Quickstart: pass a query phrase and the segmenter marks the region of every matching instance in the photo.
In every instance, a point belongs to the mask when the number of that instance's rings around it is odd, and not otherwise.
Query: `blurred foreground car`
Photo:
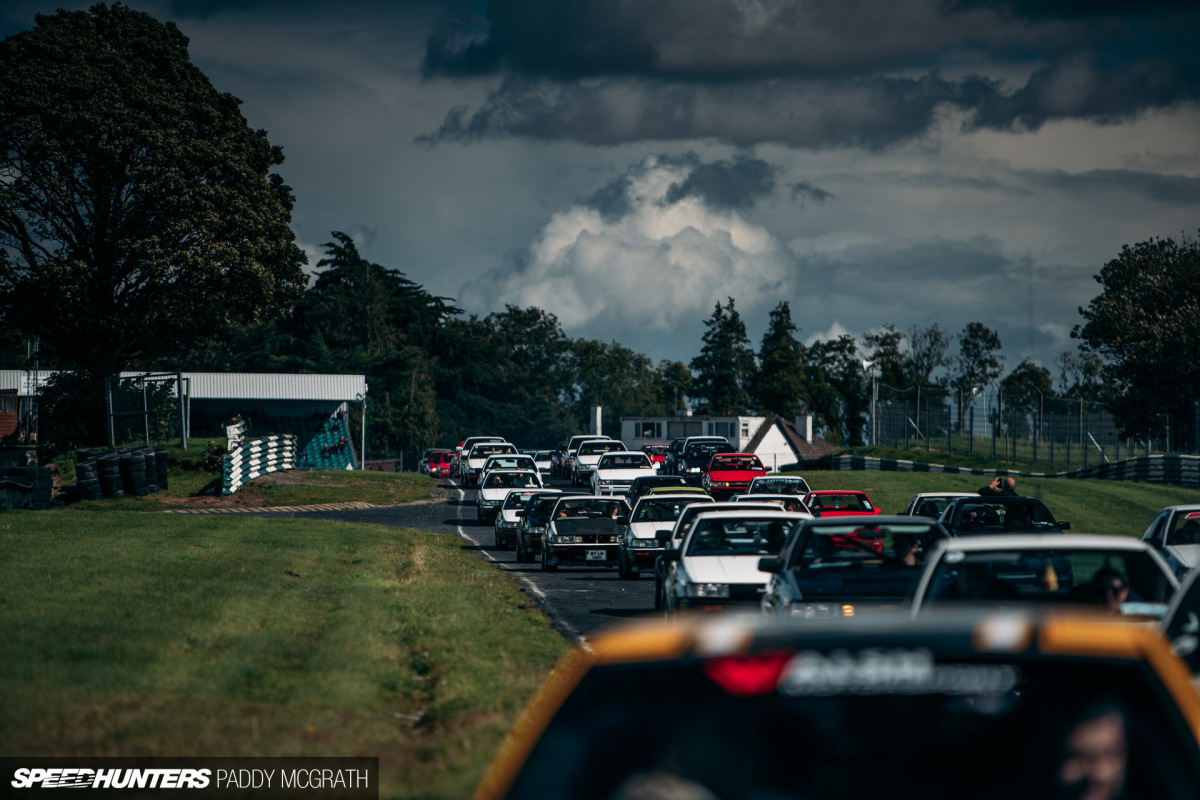
[[[1158,550],[1177,576],[1181,577],[1200,563],[1200,505],[1179,505],[1163,509],[1142,535],[1142,540]]]
[[[923,800],[1093,798],[1193,799],[1200,796],[1200,698],[1187,670],[1157,630],[1068,615],[936,615],[912,621],[879,614],[847,619],[775,620],[725,616],[630,626],[599,635],[561,661],[514,726],[475,792],[475,800],[775,799],[912,798]]]
[[[995,607],[1018,607],[1031,604],[1048,605],[1081,605],[1115,614],[1162,620],[1179,584],[1157,552],[1141,541],[1114,536],[1045,534],[1041,535],[993,535],[946,539],[932,554],[914,594],[912,609],[915,614],[930,607],[961,604]]]
[[[926,555],[948,535],[935,520],[898,516],[816,518],[799,524],[780,556],[760,559],[759,569],[771,574],[762,601],[762,611],[768,614],[795,614],[806,618],[859,615],[865,612],[907,607],[924,568]]]

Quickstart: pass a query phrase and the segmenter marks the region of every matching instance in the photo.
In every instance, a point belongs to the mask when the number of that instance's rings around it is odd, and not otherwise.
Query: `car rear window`
[[[813,494],[806,504],[810,509],[819,510],[874,511],[873,507],[865,495],[852,493],[845,493],[841,494]]]
[[[913,798],[923,800],[1083,797],[1080,763],[1109,768],[1103,774],[1118,777],[1119,797],[1191,800],[1200,795],[1196,764],[1200,756],[1186,723],[1150,669],[1143,664],[1079,659],[964,655],[948,662],[918,647],[832,651],[820,649],[594,667],[581,681],[542,734],[507,796],[553,800],[632,800],[636,798],[743,799]]]

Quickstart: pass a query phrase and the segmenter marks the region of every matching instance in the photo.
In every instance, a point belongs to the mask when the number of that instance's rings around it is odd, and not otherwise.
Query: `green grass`
[[[466,797],[520,708],[567,646],[510,578],[462,549],[462,541],[448,535],[363,525],[235,517],[172,517],[131,513],[96,513],[69,510],[0,513],[0,616],[5,634],[0,652],[0,752],[6,755],[380,755],[385,797]]]
[[[1017,478],[1020,494],[1040,498],[1058,519],[1071,522],[1073,532],[1140,536],[1159,511],[1166,506],[1187,503],[1200,503],[1200,490],[1162,484],[1052,478]],[[802,474],[813,489],[854,489],[864,491],[885,514],[900,513],[913,495],[920,492],[955,491],[974,492],[987,483],[989,478],[976,475],[863,471],[810,471]]]

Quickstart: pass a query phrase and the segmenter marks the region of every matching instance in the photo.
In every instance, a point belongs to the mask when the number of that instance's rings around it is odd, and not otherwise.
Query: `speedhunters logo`
[[[22,789],[37,787],[46,788],[124,788],[203,789],[209,786],[211,771],[207,769],[121,769],[58,768],[40,769],[18,768],[11,783],[13,788]]]
[[[74,798],[148,796],[156,797],[287,798],[341,798],[378,800],[378,758],[34,758],[0,757],[0,795],[46,799],[61,797]]]

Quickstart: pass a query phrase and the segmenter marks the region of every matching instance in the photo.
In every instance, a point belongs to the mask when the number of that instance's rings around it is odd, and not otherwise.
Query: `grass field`
[[[385,797],[467,797],[520,707],[567,646],[512,580],[465,550],[457,537],[373,526],[235,517],[190,517],[64,510],[0,513],[0,614],[5,642],[0,651],[0,752],[7,755],[379,755]]]

